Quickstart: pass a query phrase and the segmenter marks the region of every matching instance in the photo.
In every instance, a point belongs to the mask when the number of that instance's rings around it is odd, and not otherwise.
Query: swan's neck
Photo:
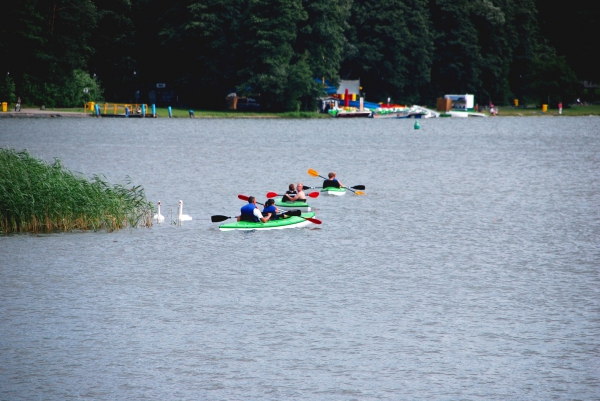
[[[180,203],[178,206],[178,215],[181,216],[182,214],[182,206]]]

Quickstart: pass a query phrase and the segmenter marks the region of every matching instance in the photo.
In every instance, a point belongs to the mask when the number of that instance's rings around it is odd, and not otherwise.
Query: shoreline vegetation
[[[286,119],[328,119],[333,117],[325,113],[301,111],[293,112],[283,112],[279,113],[271,112],[238,111],[224,110],[194,110],[194,118],[263,118]],[[523,107],[499,106],[498,117],[507,116],[519,117],[546,116],[559,116],[559,110],[553,108],[544,113],[541,108],[532,106]],[[582,106],[572,105],[567,108],[563,108],[562,116],[600,116],[600,104]],[[44,112],[65,113],[84,113],[84,108],[45,108]],[[173,118],[190,118],[189,114],[190,108],[172,108],[172,114]],[[168,108],[156,108],[157,117],[162,118],[169,118]],[[29,106],[23,105],[23,113],[27,112],[27,108],[36,110],[40,110],[40,107]],[[489,111],[484,111],[485,114],[489,115]],[[0,112],[0,117],[5,113]],[[92,114],[88,109],[87,113]]]
[[[133,186],[128,177],[126,184],[109,185],[97,174],[90,180],[65,168],[57,157],[52,164],[33,157],[25,150],[21,151],[0,148],[0,234],[49,232],[83,230],[104,230],[109,232],[128,227],[150,227],[152,223],[153,206],[146,200],[143,188],[139,186]]]

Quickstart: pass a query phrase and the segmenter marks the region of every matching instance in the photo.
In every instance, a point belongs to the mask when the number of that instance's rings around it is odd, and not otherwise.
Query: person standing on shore
[[[559,115],[562,115],[562,102],[559,102],[558,105]]]
[[[15,111],[19,111],[20,113],[21,109],[21,99],[22,98],[18,97],[17,102],[15,106]]]

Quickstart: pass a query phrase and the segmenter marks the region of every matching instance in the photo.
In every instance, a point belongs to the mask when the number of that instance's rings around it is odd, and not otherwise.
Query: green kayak
[[[311,208],[307,202],[284,202],[280,199],[276,199],[278,200],[275,200],[275,206],[284,210],[300,210],[304,212],[310,212]]]
[[[283,229],[304,227],[312,223],[304,218],[314,218],[315,212],[301,213],[302,217],[292,216],[287,218],[264,222],[250,222],[244,221],[236,222],[220,225],[219,228],[221,231],[244,230],[264,230]]]

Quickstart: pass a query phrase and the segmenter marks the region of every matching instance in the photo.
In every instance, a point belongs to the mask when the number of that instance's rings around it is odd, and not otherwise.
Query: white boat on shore
[[[439,116],[439,113],[421,106],[414,105],[410,107],[384,108],[380,108],[372,110],[371,118],[400,118],[404,119],[409,118],[434,118]]]

